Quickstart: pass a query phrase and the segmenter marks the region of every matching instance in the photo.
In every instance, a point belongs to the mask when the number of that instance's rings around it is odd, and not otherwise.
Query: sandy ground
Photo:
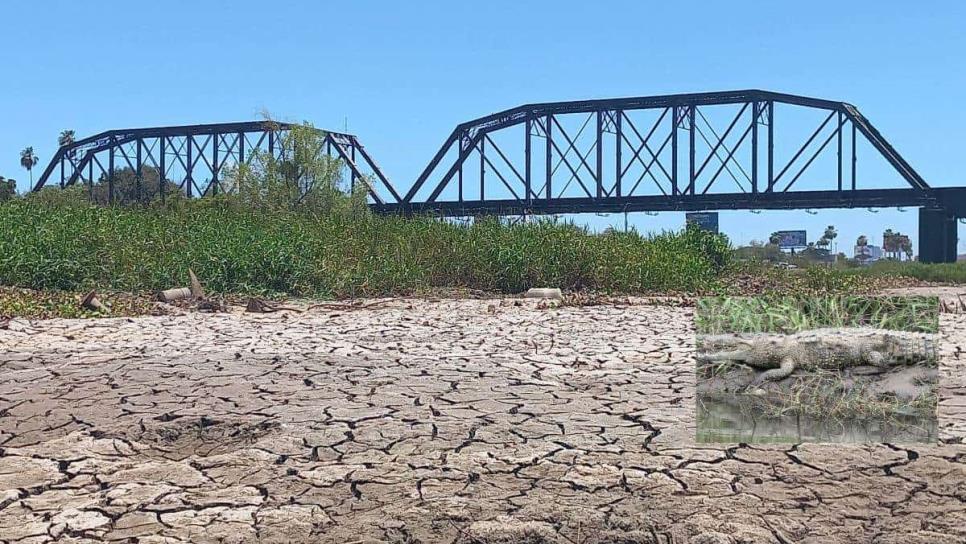
[[[960,346],[966,345],[966,315],[943,314],[942,390],[939,409],[941,445],[695,445],[692,309],[645,305],[544,309],[497,300],[399,301],[352,311],[318,309],[298,314],[204,314],[130,319],[15,321],[0,336],[0,542],[94,541],[137,542],[549,542],[572,543],[690,542],[697,544],[772,542],[870,542],[883,543],[966,542],[966,357],[959,358]]]

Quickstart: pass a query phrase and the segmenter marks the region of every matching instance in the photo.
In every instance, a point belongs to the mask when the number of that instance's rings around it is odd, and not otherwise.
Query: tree
[[[256,207],[272,209],[299,209],[323,213],[338,212],[365,213],[369,210],[366,205],[368,178],[357,179],[354,187],[347,187],[342,177],[342,161],[325,155],[324,150],[325,133],[306,123],[292,126],[275,141],[275,154],[257,150],[252,153],[253,160],[225,170],[220,185],[226,192],[235,194],[238,201]],[[269,125],[275,122],[268,118]]]
[[[856,241],[856,245],[859,246],[864,247],[868,245],[868,239],[866,235],[860,235]]]
[[[825,238],[830,242],[837,238],[838,233],[834,225],[828,225],[822,237]]]
[[[837,237],[837,231],[833,225],[828,225],[825,230],[823,234],[818,241],[816,245],[827,249],[833,240]]]
[[[72,145],[75,141],[75,130],[63,130],[60,134],[58,138],[58,145],[62,147]]]
[[[911,240],[908,236],[904,236],[901,241],[900,246],[901,250],[905,253],[907,260],[911,260],[913,255],[913,249]]]
[[[776,246],[780,244],[781,238],[778,232],[774,232],[770,234],[768,243],[771,245],[775,245]]]
[[[0,202],[6,201],[12,198],[16,195],[16,181],[13,179],[8,179],[0,175]]]
[[[147,165],[142,165],[140,180],[134,169],[127,167],[115,170],[113,188],[114,196],[114,203],[125,205],[138,203],[145,204],[160,197],[161,183],[159,171],[155,168]],[[91,190],[91,201],[101,204],[110,204],[110,185],[106,172],[94,184]],[[180,188],[169,180],[164,180],[165,190],[169,198],[182,194]]]
[[[33,186],[32,170],[34,166],[36,166],[39,161],[38,157],[36,156],[32,147],[28,145],[25,149],[21,151],[20,158],[20,164],[27,170],[30,175],[30,182]]]

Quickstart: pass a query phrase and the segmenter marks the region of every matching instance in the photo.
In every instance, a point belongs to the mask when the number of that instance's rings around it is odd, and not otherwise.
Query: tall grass
[[[687,291],[708,292],[727,263],[729,248],[725,238],[694,229],[643,237],[635,233],[592,234],[577,226],[546,221],[512,226],[489,219],[466,227],[433,218],[384,217],[349,213],[325,214],[283,210],[261,211],[216,200],[186,202],[163,209],[100,207],[83,204],[24,199],[0,204],[0,285],[45,289],[77,290],[95,288],[128,291],[150,291],[185,284],[188,267],[200,275],[209,291],[226,293],[285,294],[329,297],[405,294],[438,287],[469,288],[514,293],[537,285],[619,292]]]
[[[836,296],[775,296],[753,297],[705,297],[698,301],[695,321],[698,334],[712,334],[754,332],[791,333],[818,328],[831,327],[866,327],[934,333],[938,332],[939,301],[937,297],[863,296],[840,295]]]

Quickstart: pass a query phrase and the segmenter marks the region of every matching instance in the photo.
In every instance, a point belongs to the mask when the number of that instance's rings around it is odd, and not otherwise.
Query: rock
[[[561,290],[558,288],[531,288],[526,292],[525,297],[528,298],[562,300],[563,296]]]

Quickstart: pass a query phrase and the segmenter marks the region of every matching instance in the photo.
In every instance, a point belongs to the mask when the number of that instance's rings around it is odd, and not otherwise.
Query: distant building
[[[883,250],[881,247],[872,245],[863,245],[865,246],[856,245],[854,248],[854,255],[856,260],[861,264],[869,264],[881,259],[883,255]]]

